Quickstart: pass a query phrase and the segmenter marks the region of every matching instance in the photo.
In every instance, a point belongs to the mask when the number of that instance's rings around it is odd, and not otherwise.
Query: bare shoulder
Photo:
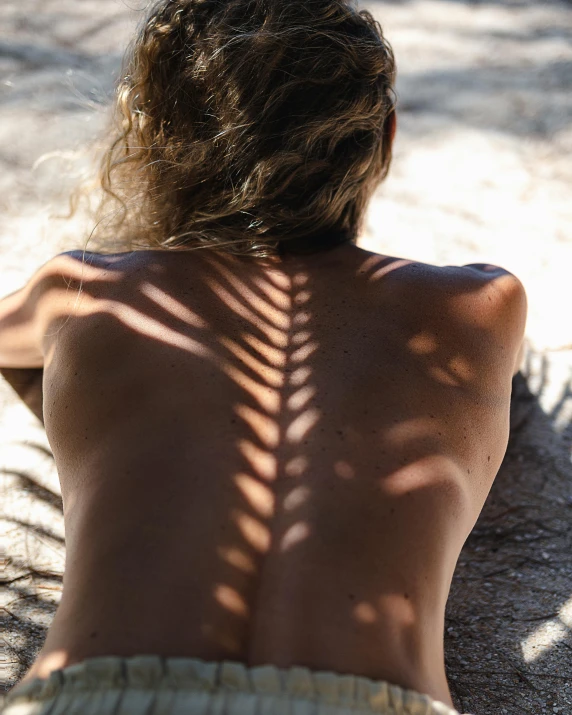
[[[455,280],[466,287],[467,293],[464,299],[458,302],[460,317],[465,317],[467,312],[471,312],[474,319],[484,326],[489,326],[491,330],[501,329],[521,341],[525,326],[527,311],[527,301],[525,289],[521,281],[512,273],[501,267],[488,264],[471,264],[459,267],[447,266],[444,270],[455,275]]]
[[[493,345],[498,348],[508,358],[507,363],[510,367],[512,376],[519,370],[522,362],[527,314],[527,300],[525,288],[520,280],[513,274],[501,267],[487,264],[470,264],[456,269],[462,273],[461,279],[473,286],[471,298],[459,305],[459,318],[466,321],[473,320],[485,331]]]
[[[407,272],[419,285],[423,291],[434,295],[436,300],[449,298],[456,304],[466,304],[472,309],[478,308],[479,312],[495,314],[510,309],[526,314],[526,293],[523,285],[517,277],[502,267],[488,264],[471,264],[460,266],[438,266],[412,262],[407,265]]]
[[[417,292],[438,302],[449,299],[460,307],[465,304],[472,309],[478,308],[480,313],[494,314],[510,309],[526,314],[526,293],[523,285],[517,277],[502,267],[488,264],[471,264],[460,266],[437,266],[420,262],[395,260],[398,269],[393,272],[398,281],[409,291],[414,285]]]
[[[130,254],[126,253],[116,254],[101,254],[78,250],[70,250],[56,255],[37,270],[29,283],[31,288],[44,303],[54,300],[68,300],[87,290],[99,293],[104,291],[106,286],[110,286],[119,281],[125,270]]]
[[[526,294],[523,284],[514,274],[503,268],[495,265],[474,263],[458,267],[450,266],[444,268],[457,271],[461,280],[466,281],[481,289],[481,294],[486,296],[488,301],[494,303],[500,301],[502,303],[515,301],[519,304],[523,303],[526,308]]]
[[[7,367],[43,367],[44,357],[57,327],[62,325],[78,310],[79,300],[84,286],[88,286],[88,293],[101,277],[102,271],[101,257],[95,257],[86,263],[78,254],[83,252],[73,252],[58,255],[48,261],[37,270],[22,288],[0,300],[0,365]]]
[[[38,323],[46,334],[53,334],[55,326],[65,324],[67,320],[75,315],[80,315],[90,308],[90,299],[105,299],[116,293],[124,274],[123,266],[129,254],[100,254],[77,250],[59,253],[42,265],[29,280],[24,290],[28,296],[28,304],[36,315]]]
[[[34,274],[28,283],[30,287],[39,292],[59,286],[63,284],[68,288],[80,282],[95,279],[101,275],[101,271],[118,268],[129,254],[101,254],[88,252],[80,250],[71,250],[56,255],[41,266]]]
[[[118,269],[127,264],[128,260],[134,254],[130,253],[102,254],[80,250],[71,250],[56,255],[51,259],[40,269],[51,275],[67,276],[71,278],[80,278],[83,276],[87,278],[95,277],[102,271]]]
[[[409,311],[440,334],[443,341],[449,341],[459,347],[463,346],[488,363],[491,355],[505,354],[507,367],[518,369],[526,322],[527,308],[526,292],[522,283],[516,276],[502,267],[486,264],[473,264],[461,266],[438,266],[411,262],[404,266],[398,284],[400,297],[405,297]]]

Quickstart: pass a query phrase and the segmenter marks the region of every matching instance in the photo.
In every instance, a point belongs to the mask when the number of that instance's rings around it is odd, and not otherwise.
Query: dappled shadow
[[[515,8],[530,7],[530,0],[440,0],[441,2],[459,4],[469,7],[475,7],[491,5],[498,5],[509,8]],[[368,5],[377,6],[389,6],[406,4],[412,2],[416,2],[416,0],[368,0]],[[543,4],[558,6],[566,6],[570,4],[570,0],[543,0]]]
[[[62,589],[63,574],[31,568],[29,562],[20,562],[16,559],[8,557],[6,566],[12,572],[17,572],[17,576],[0,579],[0,586],[5,590],[7,597],[0,621],[4,638],[5,658],[5,675],[0,682],[0,690],[6,691],[22,678],[33,662],[44,642],[48,627],[55,614]]]
[[[89,49],[94,38],[107,32],[117,32],[130,13],[127,5],[114,9],[114,13],[92,14],[80,4],[68,6],[65,11],[50,8],[46,3],[38,4],[37,12],[31,12],[29,7],[14,3],[12,8],[6,3],[4,10],[4,36],[0,38],[0,71],[2,82],[2,106],[7,109],[27,104],[29,108],[44,112],[52,110],[65,113],[99,109],[107,105],[113,94],[114,83],[121,63],[122,51],[100,52]]]
[[[40,47],[36,44],[0,41],[0,59],[9,59],[18,61],[22,63],[23,69],[52,67],[80,68],[92,63],[94,58],[87,54],[76,52],[72,52],[63,48],[47,47]]]
[[[62,525],[63,507],[61,495],[35,476],[20,469],[12,469],[2,466],[0,474],[6,485],[4,492],[4,522],[20,531],[18,540],[9,539],[10,546],[7,550],[5,568],[6,576],[0,580],[0,586],[4,589],[6,596],[1,625],[4,634],[8,668],[4,679],[0,681],[0,689],[7,690],[17,681],[22,678],[33,662],[45,639],[47,629],[56,611],[62,589],[63,573],[49,570],[38,565],[37,549],[22,548],[21,544],[28,544],[29,540],[47,542],[49,547],[61,553],[62,561],[64,556],[64,539],[46,524],[46,518],[36,506],[41,505],[54,510],[54,517],[49,523]],[[42,406],[42,389],[43,369],[24,369],[0,368],[0,374],[39,421],[43,423]],[[22,446],[48,460],[45,471],[54,471],[53,453],[43,445],[29,441]],[[21,518],[19,507],[23,496],[26,502],[26,518]]]
[[[5,41],[0,41],[0,62],[8,60],[10,69],[4,71],[4,85],[2,95],[2,105],[4,109],[17,108],[27,104],[29,109],[45,112],[56,111],[66,114],[77,112],[94,111],[102,111],[111,101],[114,91],[114,86],[121,61],[121,54],[103,53],[99,55],[90,55],[72,52],[60,47],[47,47],[41,48],[36,45]]]
[[[406,502],[417,495],[431,519],[415,527],[417,552],[407,556],[423,573],[427,544],[445,537],[431,530],[433,521],[452,507],[446,490],[391,482],[396,469],[406,481],[407,466],[434,454],[440,447],[413,431],[400,448],[386,438],[409,420],[403,388],[409,371],[421,369],[440,381],[441,401],[471,377],[454,349],[433,339],[423,313],[395,343],[383,311],[379,311],[379,334],[357,316],[357,304],[368,305],[371,286],[408,268],[409,262],[377,257],[356,267],[356,278],[334,294],[308,272],[294,271],[289,279],[254,270],[248,275],[235,274],[226,262],[213,259],[201,277],[194,275],[176,299],[169,292],[164,265],[145,265],[124,275],[111,257],[105,277],[84,282],[85,314],[59,332],[64,361],[47,371],[48,428],[66,434],[68,450],[86,453],[103,438],[96,423],[110,396],[131,415],[119,411],[106,417],[106,428],[124,445],[138,435],[139,452],[128,457],[138,479],[129,477],[128,462],[97,476],[103,488],[91,507],[97,513],[115,503],[119,512],[129,513],[137,492],[141,525],[130,517],[128,531],[146,533],[155,520],[153,548],[128,579],[99,559],[95,545],[81,547],[92,556],[105,596],[91,595],[112,619],[117,592],[133,603],[133,623],[153,607],[152,639],[163,633],[171,653],[327,668],[348,652],[345,672],[388,672],[378,642],[389,643],[383,623],[404,613],[386,600],[416,601],[415,579],[397,590],[394,558],[419,516]],[[448,609],[446,642],[447,665],[457,706],[468,712],[491,712],[491,701],[509,708],[508,712],[530,712],[531,697],[542,703],[564,682],[569,630],[535,655],[526,643],[545,620],[557,620],[572,591],[564,556],[569,550],[570,422],[561,422],[571,393],[569,383],[549,416],[537,404],[548,378],[544,363],[535,395],[520,374],[514,381],[509,450],[482,514],[460,557]],[[42,614],[52,617],[62,575],[38,571],[15,559],[5,585],[14,595],[6,610],[11,652],[18,661],[17,679],[25,672],[43,639],[44,626],[36,627]],[[29,490],[30,498],[61,511],[60,497],[22,471],[11,471],[19,489]],[[37,411],[37,396],[30,399],[30,386],[40,382],[10,370],[12,387]],[[145,352],[148,369],[131,377],[120,368],[134,352]],[[61,537],[18,516],[12,519],[21,529],[61,544]],[[384,553],[384,568],[368,582],[356,566]],[[157,484],[154,451],[168,449],[172,459]],[[210,408],[182,419],[176,404],[186,404],[192,400]],[[379,401],[355,401],[367,383],[370,395],[382,395],[391,409],[379,411]],[[61,475],[73,501],[75,479],[96,479],[95,473],[68,475]],[[130,287],[104,306],[97,302],[128,279]],[[416,407],[416,417],[433,421],[439,406]],[[153,434],[132,416],[148,413],[153,404]],[[490,615],[501,612],[507,628],[490,630]],[[481,641],[479,662],[473,662],[466,645]],[[403,634],[416,633],[416,620],[403,619]],[[114,525],[117,544],[126,543],[122,524]],[[188,543],[202,543],[200,561],[188,549]],[[173,423],[168,434],[158,434],[154,424]],[[119,565],[129,557],[121,546],[114,557]],[[162,525],[159,506],[168,510],[168,530]],[[546,571],[546,587],[538,588],[538,570]],[[291,626],[296,614],[303,614],[301,631]],[[105,347],[101,353],[92,336],[97,333]],[[384,351],[376,348],[381,333],[385,334]],[[85,389],[92,397],[88,405],[80,398]],[[162,398],[153,391],[160,375]],[[89,599],[82,600],[82,613],[89,612]],[[398,344],[410,346],[411,352],[398,352]],[[323,622],[338,624],[329,633]],[[543,452],[550,440],[558,448]],[[115,653],[130,648],[118,642]]]
[[[419,649],[424,663],[439,663],[441,610],[445,603],[442,575],[450,569],[480,507],[479,480],[491,480],[502,455],[501,448],[470,433],[471,420],[484,418],[471,395],[480,383],[459,339],[443,321],[451,294],[469,294],[482,284],[450,277],[446,291],[403,317],[406,297],[429,268],[351,248],[339,265],[334,252],[323,255],[312,270],[288,262],[278,269],[227,256],[143,252],[125,256],[59,258],[65,281],[43,276],[55,306],[81,286],[82,295],[72,319],[55,314],[47,335],[58,338],[48,350],[44,379],[44,417],[59,470],[66,508],[73,517],[67,549],[71,620],[80,619],[68,645],[71,655],[144,652],[291,665],[353,673],[408,685],[403,664]],[[45,538],[47,530],[17,516],[20,527]],[[31,493],[38,501],[60,506],[45,490]],[[31,477],[19,472],[12,474],[22,488],[30,487]],[[479,345],[481,328],[471,318],[471,333]],[[455,461],[448,459],[451,438],[458,439]],[[121,629],[112,628],[118,612],[123,612]],[[9,585],[23,599],[19,580]],[[436,569],[435,553],[445,560]]]
[[[0,581],[5,594],[1,623],[5,642],[7,667],[5,677],[0,683],[0,689],[7,690],[22,677],[32,664],[45,639],[47,629],[55,613],[62,590],[63,572],[49,570],[38,565],[37,549],[20,548],[21,543],[28,544],[29,540],[48,541],[49,547],[60,552],[63,560],[64,550],[64,539],[52,529],[45,525],[46,518],[39,524],[37,504],[45,505],[55,511],[50,523],[61,525],[63,510],[61,496],[31,475],[21,471],[2,469],[0,473],[9,478],[10,484],[4,491],[4,500],[16,504],[22,504],[22,497],[26,497],[26,519],[16,517],[17,507],[4,505],[7,512],[2,519],[8,524],[13,524],[20,531],[18,540],[10,539],[5,558],[5,576]],[[25,445],[32,449],[37,448],[53,460],[52,456],[43,446],[32,444]],[[37,403],[36,398],[31,405],[32,410]],[[1,372],[10,372],[13,379],[15,370]],[[13,501],[14,496],[18,496],[19,500]]]
[[[553,135],[569,128],[572,115],[572,65],[566,48],[572,40],[572,4],[568,2],[541,3],[547,15],[539,16],[539,4],[528,1],[519,2],[468,2],[460,0],[444,0],[436,4],[434,15],[427,14],[429,24],[427,34],[436,33],[443,41],[447,57],[453,53],[455,59],[448,63],[434,54],[437,47],[430,44],[422,50],[428,57],[421,70],[411,69],[404,49],[398,56],[397,92],[399,99],[396,112],[402,118],[401,129],[405,136],[424,137],[463,126],[475,128],[483,132],[538,139],[552,139]],[[367,6],[375,13],[382,25],[391,23],[393,7],[407,5],[399,2],[368,2]],[[447,5],[458,5],[468,9],[452,23],[447,14]],[[494,5],[506,8],[506,15],[495,11]],[[418,52],[413,44],[407,47],[416,57]],[[529,9],[530,16],[520,12],[518,8]]]
[[[572,115],[571,85],[572,69],[570,61],[543,61],[540,56],[534,65],[502,62],[481,66],[451,67],[417,73],[404,71],[398,73],[399,112],[417,116],[427,114],[428,122],[418,126],[406,124],[407,132],[432,133],[431,116],[440,116],[482,129],[521,136],[547,136],[568,126]],[[44,109],[51,108],[65,113],[105,108],[112,98],[114,81],[120,67],[121,53],[91,53],[83,49],[85,39],[109,29],[112,24],[121,21],[121,17],[92,17],[88,23],[80,12],[77,22],[81,29],[73,37],[58,34],[58,27],[70,25],[70,13],[42,12],[36,20],[27,12],[22,11],[12,22],[40,34],[41,41],[24,42],[6,39],[0,41],[0,57],[15,64],[7,71],[2,103],[6,107],[36,100]],[[534,27],[529,31],[470,27],[454,29],[454,37],[478,38],[485,37],[522,43],[544,42],[551,40],[569,42],[572,37],[571,29],[564,23]],[[372,1],[366,5],[379,13],[383,25],[383,8],[391,9],[393,2]],[[512,7],[530,7],[530,2],[508,2],[500,0],[497,4]],[[443,0],[477,8],[488,3]]]
[[[457,703],[465,712],[492,712],[491,703],[509,713],[537,713],[545,710],[548,704],[565,709],[565,701],[560,699],[569,683],[569,666],[572,647],[572,572],[570,568],[572,503],[571,424],[570,407],[571,381],[562,387],[561,398],[547,415],[538,403],[548,382],[548,361],[529,352],[524,372],[514,379],[511,416],[512,428],[507,454],[481,515],[461,554],[448,605],[446,635],[448,672]],[[527,384],[534,361],[540,362],[537,388],[532,392]]]
[[[502,470],[473,537],[467,543],[453,587],[447,637],[448,666],[458,703],[464,703],[466,711],[494,715],[497,704],[506,708],[508,713],[543,712],[569,672],[570,636],[558,641],[529,663],[524,663],[521,645],[545,622],[559,621],[561,608],[572,591],[559,577],[555,586],[551,566],[555,558],[543,559],[542,550],[558,539],[556,554],[570,554],[570,548],[561,552],[562,535],[555,517],[571,513],[565,507],[569,489],[563,488],[557,496],[564,504],[542,495],[554,474],[568,473],[571,423],[556,435],[553,415],[545,415],[532,392],[522,398],[534,406],[534,412],[518,434],[514,433]],[[400,112],[416,121],[426,113],[430,120],[434,116],[520,136],[530,133],[530,124],[520,124],[523,100],[507,96],[515,88],[546,115],[535,112],[534,136],[539,137],[563,127],[570,113],[569,66],[566,62],[539,63],[526,70],[503,65],[487,70],[467,68],[400,76]],[[68,51],[74,78],[71,86],[56,52],[45,70],[15,55],[22,44],[8,48],[5,60],[15,63],[8,73],[14,84],[3,95],[2,103],[20,100],[27,103],[43,91],[42,106],[64,112],[104,106],[112,92],[112,75],[119,63],[119,54],[105,64],[105,59],[81,53],[81,49],[61,44],[63,58]],[[36,615],[26,616],[11,603],[8,610],[18,617],[23,640],[17,649],[29,665],[43,638],[44,629]],[[39,576],[33,574],[22,593],[22,604],[38,600],[40,611],[53,614],[55,607],[44,595],[51,591],[36,591]],[[487,31],[487,36],[530,42],[543,38],[540,32],[511,32],[508,26],[506,32]],[[570,39],[570,29],[565,26],[545,29],[544,37]],[[477,642],[486,662],[475,662],[467,647],[470,641]],[[546,83],[554,81],[563,101],[547,100]],[[431,124],[409,124],[406,131],[429,133],[435,130]],[[49,25],[23,9],[22,22],[36,19],[40,31]],[[489,0],[488,4],[522,7],[531,3]],[[501,614],[508,627],[499,631],[491,616]],[[546,443],[555,445],[555,453],[562,455],[557,465],[553,465],[553,450],[546,450]],[[227,557],[246,565],[234,551],[227,551]],[[547,575],[542,591],[538,590],[539,573]],[[478,37],[479,31],[467,27],[465,37]],[[508,121],[495,107],[501,107],[512,116]],[[337,469],[349,474],[347,459]],[[372,618],[366,606],[356,613]],[[21,488],[28,478],[21,472]],[[15,564],[26,573],[26,564]],[[460,0],[445,0],[445,5]],[[451,97],[458,94],[459,104]],[[477,6],[484,3],[462,3]],[[53,93],[55,84],[61,89]],[[19,678],[27,666],[20,669]]]
[[[40,484],[26,473],[14,470],[7,469],[2,472],[7,475],[17,477],[16,487],[24,490],[35,498],[63,512],[63,508],[61,496],[55,493],[51,490]]]
[[[563,60],[548,62],[537,61],[534,69],[501,63],[486,67],[476,66],[430,70],[417,73],[401,73],[398,86],[400,101],[397,111],[404,115],[424,115],[428,121],[415,126],[412,122],[407,124],[407,132],[424,134],[443,130],[443,125],[432,126],[430,119],[437,116],[488,131],[502,132],[519,136],[545,137],[564,129],[570,125],[572,114],[572,61]],[[542,96],[547,96],[550,91],[550,101],[542,101]]]

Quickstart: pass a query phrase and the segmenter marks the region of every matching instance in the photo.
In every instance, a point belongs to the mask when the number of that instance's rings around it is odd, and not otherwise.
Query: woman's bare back
[[[65,511],[67,559],[63,598],[44,647],[27,679],[94,655],[158,654],[281,666],[296,665],[387,680],[451,703],[442,661],[444,608],[458,555],[479,514],[506,449],[511,380],[524,327],[524,297],[519,282],[501,269],[436,267],[380,256],[349,245],[322,254],[260,261],[207,252],[142,252],[109,256],[76,254],[57,257],[45,277],[41,309],[45,318],[44,417],[61,480]]]

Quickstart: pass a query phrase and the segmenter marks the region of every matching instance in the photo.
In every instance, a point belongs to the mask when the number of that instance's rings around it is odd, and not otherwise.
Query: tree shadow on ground
[[[6,691],[22,678],[33,662],[45,639],[48,626],[54,616],[62,589],[63,575],[62,570],[49,570],[38,563],[34,552],[18,548],[18,553],[6,553],[6,575],[0,582],[8,597],[0,621],[5,638],[9,676],[4,680],[0,680],[0,689]],[[11,496],[26,496],[32,506],[25,512],[37,516],[27,520],[14,506],[8,507],[4,519],[7,524],[18,530],[21,540],[17,540],[18,546],[29,539],[46,542],[64,557],[64,540],[55,530],[46,524],[45,518],[40,521],[37,517],[39,510],[33,507],[43,507],[52,510],[53,526],[63,523],[63,505],[61,495],[36,476],[21,470],[2,469],[1,474],[9,479]],[[2,368],[0,374],[39,421],[43,423],[42,404],[42,389],[43,369],[16,369]],[[25,442],[25,448],[36,452],[48,460],[49,471],[54,472],[55,468],[52,452],[43,445]]]
[[[116,32],[129,13],[128,6],[114,8],[113,13],[91,14],[78,4],[75,12],[51,10],[42,3],[34,14],[27,8],[12,7],[6,14],[6,33],[0,39],[0,74],[4,82],[2,104],[5,108],[26,103],[41,111],[53,110],[71,113],[88,109],[95,110],[110,102],[123,51],[101,52],[91,50],[89,44],[95,37]],[[16,30],[14,37],[9,30]]]
[[[0,585],[4,589],[6,596],[2,610],[1,626],[4,634],[7,659],[6,680],[0,680],[0,690],[6,691],[22,678],[33,662],[45,639],[48,626],[54,616],[62,590],[63,572],[57,569],[51,570],[38,563],[36,550],[22,549],[20,544],[35,540],[48,545],[50,549],[59,552],[63,562],[64,552],[64,540],[55,530],[46,526],[45,519],[37,524],[34,518],[28,520],[9,513],[4,521],[19,531],[16,549],[17,553],[11,553],[10,547],[6,555],[6,576],[0,580]],[[32,514],[37,513],[36,506],[48,506],[54,511],[53,523],[63,523],[63,507],[60,495],[43,484],[34,476],[21,472],[3,470],[3,474],[12,477],[11,496],[27,496],[32,505],[26,512]],[[35,445],[25,444],[33,449]],[[11,538],[10,545],[14,545]]]
[[[488,131],[494,131],[516,136],[538,138],[547,137],[569,126],[572,113],[572,96],[570,89],[572,82],[572,61],[561,60],[550,62],[539,62],[532,67],[517,66],[501,63],[485,67],[452,68],[422,72],[401,74],[398,81],[398,110],[401,115],[425,115],[426,119],[439,118],[439,122],[426,121],[406,124],[408,133],[425,135],[434,131],[443,132],[443,119],[448,123],[455,122]]]
[[[441,2],[459,4],[469,7],[476,7],[490,5],[497,5],[509,8],[521,8],[530,6],[530,0],[440,0]],[[415,2],[415,0],[370,0],[370,4],[382,6],[385,5],[400,5]],[[562,6],[570,5],[571,0],[544,0],[543,4],[547,5]]]
[[[511,435],[506,456],[481,515],[460,556],[447,609],[446,646],[448,673],[457,705],[462,712],[481,713],[544,713],[548,705],[565,709],[559,699],[570,685],[569,666],[572,647],[572,571],[570,567],[572,536],[569,526],[572,515],[572,466],[570,459],[572,440],[572,422],[569,412],[572,396],[572,378],[563,386],[560,399],[549,415],[543,411],[539,402],[548,380],[548,362],[543,358],[540,368],[540,385],[534,393],[527,385],[531,362],[529,357],[527,368],[514,379],[511,421]]]
[[[31,43],[5,41],[0,41],[0,67],[5,78],[2,104],[5,110],[25,104],[32,110],[44,112],[55,111],[67,114],[85,111],[100,111],[108,105],[113,95],[115,80],[120,69],[121,55],[104,53],[99,55],[76,52],[60,47],[39,47]]]
[[[543,3],[562,10],[561,19],[532,20],[526,28],[520,23],[496,20],[496,25],[476,23],[479,7],[495,5],[511,8],[534,8],[534,3],[493,0],[489,2],[468,2],[460,0],[442,0],[440,13],[436,11],[430,28],[448,41],[459,43],[458,56],[462,63],[451,61],[450,65],[416,71],[408,71],[404,55],[397,54],[397,74],[398,114],[404,118],[403,129],[414,136],[443,132],[445,121],[511,136],[545,138],[568,127],[572,113],[571,89],[572,79],[572,64],[562,50],[562,45],[569,45],[572,40],[570,17],[571,2]],[[452,28],[445,21],[447,6],[455,3],[475,10],[475,22],[460,22]],[[384,20],[391,17],[392,7],[404,5],[401,0],[375,1],[367,4],[384,27]],[[469,42],[469,50],[463,53],[462,42]],[[474,61],[467,60],[473,53]]]
[[[442,124],[431,122],[433,116],[471,126],[514,136],[548,136],[567,127],[572,115],[572,63],[564,59],[552,61],[542,59],[540,55],[533,64],[518,62],[511,64],[502,60],[501,52],[498,61],[484,66],[454,67],[418,72],[398,72],[397,90],[400,99],[398,110],[403,116],[414,115],[417,122],[404,125],[408,132],[425,134],[442,130]],[[113,21],[109,18],[95,20],[75,36],[73,41],[63,40],[54,29],[66,18],[52,12],[42,25],[42,43],[0,40],[0,62],[4,59],[10,62],[9,81],[3,99],[4,107],[26,103],[37,104],[39,109],[71,113],[89,110],[100,111],[109,104],[113,95],[114,82],[120,67],[121,53],[91,53],[84,50],[79,40],[104,29]],[[519,43],[546,42],[550,40],[570,42],[572,33],[564,21],[561,25],[539,26],[526,33],[519,29],[481,29],[468,27],[461,32],[455,28],[454,35],[478,39],[514,40]],[[384,6],[391,8],[395,1],[369,3],[375,12],[383,13]],[[530,6],[529,2],[502,2],[497,4],[511,7]],[[477,7],[482,3],[441,0]],[[428,121],[418,122],[418,118],[425,115]]]

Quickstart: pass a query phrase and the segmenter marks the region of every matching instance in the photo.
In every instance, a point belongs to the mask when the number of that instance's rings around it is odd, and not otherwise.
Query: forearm
[[[43,395],[42,391],[43,373],[43,356],[39,352],[37,342],[34,338],[35,327],[31,318],[32,311],[26,304],[26,299],[31,291],[26,287],[0,300],[0,374],[34,414],[43,424]]]
[[[66,317],[77,301],[78,292],[85,278],[84,263],[70,254],[60,254],[39,268],[23,288],[5,297],[0,299],[0,368],[41,369],[44,365],[44,352],[46,335],[50,332],[55,321]]]
[[[43,424],[43,393],[42,389],[43,375],[43,368],[0,368],[0,373],[4,379],[8,382],[20,398]]]
[[[37,317],[38,313],[32,287],[29,285],[0,300],[0,368],[40,368],[44,365],[39,334]]]

